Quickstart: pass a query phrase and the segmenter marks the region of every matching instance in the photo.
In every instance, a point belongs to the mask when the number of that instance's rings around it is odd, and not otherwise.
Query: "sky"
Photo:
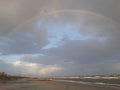
[[[5,72],[9,74],[18,75],[35,76],[39,77],[48,76],[67,76],[90,75],[97,75],[120,74],[120,15],[120,0],[0,0],[0,72]]]

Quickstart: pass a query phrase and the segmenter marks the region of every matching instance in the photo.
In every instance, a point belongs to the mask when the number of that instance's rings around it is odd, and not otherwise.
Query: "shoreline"
[[[27,90],[25,89],[30,90],[120,90],[120,88],[111,87],[103,85],[91,85],[76,83],[66,82],[52,81],[32,81],[24,80],[24,82],[22,81],[17,81],[9,82],[5,84],[0,83],[0,90]]]
[[[62,81],[61,83],[73,85],[77,85],[82,86],[90,87],[103,88],[102,90],[113,90],[111,89],[115,90],[113,89],[117,90],[120,90],[120,86],[115,86],[109,85],[97,84],[87,84],[81,83],[69,82],[64,82]],[[55,81],[58,83],[59,83],[59,81]],[[104,89],[104,88],[108,88],[109,89]],[[96,89],[94,90],[98,90],[100,89]],[[89,90],[91,88],[87,89]]]
[[[87,85],[98,85],[111,87],[118,88],[120,89],[120,84],[111,84],[99,82],[94,83],[90,82],[77,81],[69,80],[56,80],[54,81],[63,82],[74,83],[78,84]]]

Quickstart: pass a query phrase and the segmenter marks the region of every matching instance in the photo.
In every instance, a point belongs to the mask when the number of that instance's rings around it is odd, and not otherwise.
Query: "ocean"
[[[120,79],[90,79],[92,78],[87,79],[83,78],[84,79],[80,78],[65,78],[63,79],[56,79],[56,81],[64,82],[77,83],[82,84],[95,85],[100,85],[109,86],[115,88],[119,89],[118,88],[120,89]]]

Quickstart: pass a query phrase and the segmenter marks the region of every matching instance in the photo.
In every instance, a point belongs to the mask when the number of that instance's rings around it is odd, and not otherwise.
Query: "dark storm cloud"
[[[45,28],[44,30],[39,30],[41,31],[37,30],[32,31],[28,30],[20,31],[22,30],[15,32],[11,33],[8,37],[4,38],[5,37],[1,38],[1,52],[6,55],[7,54],[25,54],[29,53],[27,54],[32,53],[40,53],[41,47],[42,47],[48,43],[47,37],[48,38]]]
[[[19,59],[22,61],[27,62],[37,63],[47,65],[63,65],[70,64],[72,61],[68,59],[63,58],[55,55],[51,56],[48,56],[44,55],[46,56],[42,55],[44,56],[39,55],[35,56],[29,55],[25,55]]]
[[[56,49],[47,50],[46,53],[47,51],[48,55],[52,55],[59,56],[65,58],[67,58],[69,60],[73,60],[77,63],[75,64],[88,63],[98,63],[102,61],[103,62],[107,60],[107,61],[112,60],[119,59],[119,56],[117,55],[119,51],[119,50],[117,47],[116,50],[114,50],[112,49],[116,47],[114,46],[105,45],[95,40],[95,41],[93,40],[92,42],[92,40],[87,42],[81,41],[71,41],[65,45],[60,47]]]
[[[92,14],[73,13],[67,12],[69,13],[64,12],[61,14],[59,14],[59,19],[56,20],[55,18],[50,17],[50,19],[52,18],[52,21],[56,22],[54,23],[50,23],[50,30],[52,27],[52,31],[56,26],[59,27],[60,27],[61,31],[65,33],[61,37],[63,38],[57,43],[61,43],[64,42],[64,36],[65,37],[67,37],[67,41],[65,41],[65,44],[62,45],[57,48],[52,48],[48,50],[46,50],[46,52],[50,57],[50,55],[55,56],[59,56],[66,59],[66,58],[72,60],[76,60],[76,63],[80,64],[81,62],[90,63],[100,62],[106,60],[110,60],[119,59],[120,48],[119,35],[120,31],[118,30],[120,29],[119,24],[110,19],[103,16],[96,15]],[[73,28],[72,25],[74,26],[74,23],[76,26],[74,27],[78,27],[77,29],[78,32],[77,33],[73,33],[75,30],[76,32],[76,28]],[[75,35],[76,37],[79,32],[80,36],[80,37],[77,38],[73,37]],[[49,23],[49,19],[47,19],[48,24]],[[59,29],[55,29],[55,31],[58,31]],[[64,32],[65,31],[67,31],[67,33]],[[57,38],[56,36],[53,37]],[[71,35],[70,35],[71,33],[73,34]],[[57,26],[56,24],[57,22]],[[62,26],[61,24],[62,22]],[[72,36],[72,40],[71,38]]]
[[[40,48],[47,42],[47,35],[45,30],[43,31],[35,31],[31,32],[31,30],[24,30],[27,28],[21,28],[23,29],[16,28],[18,27],[28,20],[33,17],[40,12],[38,12],[39,8],[37,8],[32,1],[27,2],[29,1],[13,0],[0,0],[0,40],[1,38],[0,50],[1,54],[17,54],[32,53],[36,51],[36,52],[40,52]]]
[[[60,75],[64,74],[65,75],[94,74],[98,74],[115,73],[120,72],[120,39],[120,9],[120,0],[0,0],[0,55],[5,55],[7,58],[7,55],[11,55],[15,54],[16,56],[20,54],[24,56],[24,57],[18,59],[19,61],[11,64],[1,61],[0,62],[0,71],[5,71],[9,73],[13,73],[17,74],[26,72],[27,75],[31,75],[30,74],[29,68],[34,67],[32,72],[36,74],[33,75],[43,74],[47,74],[46,72],[50,71],[50,73],[58,70],[59,72],[55,73]],[[58,11],[58,13],[52,14],[47,16],[47,14],[52,12],[53,9],[53,12]],[[43,56],[39,55],[34,57],[32,54],[43,54]],[[41,14],[45,14],[46,16],[41,19]],[[38,64],[43,64],[42,69]],[[39,71],[38,74],[34,72],[34,70]],[[59,13],[59,10],[63,12]],[[75,10],[79,10],[76,13]],[[85,10],[85,13],[81,12]],[[18,68],[22,68],[19,70],[18,72]],[[25,71],[21,70],[25,68]],[[24,63],[22,66],[21,62]],[[36,68],[37,65],[37,70]]]
[[[51,0],[51,2],[50,2],[47,0],[35,0],[34,2],[31,0],[10,0],[12,1],[6,0],[1,0],[0,3],[0,32],[1,36],[6,38],[9,33],[14,33],[14,29],[21,24],[38,15],[39,13],[40,15],[40,11],[45,10],[54,9],[52,8],[57,9],[63,10],[66,9],[71,9],[76,10],[76,9],[92,11],[97,13],[101,13],[102,14],[110,17],[116,20],[119,20],[119,16],[120,14],[119,12],[120,8],[118,4],[119,4],[119,0],[104,0],[85,0],[70,0],[68,3],[68,0]],[[22,33],[25,32],[23,35],[20,35],[13,37],[14,35],[11,37],[7,37],[13,41],[15,41],[10,38],[18,38],[17,41],[22,37],[22,36],[26,38],[30,38],[26,35],[30,32],[31,33],[28,29],[27,33],[25,30],[22,30]],[[21,46],[22,42],[20,42],[17,44],[16,42],[15,46],[19,46],[20,44]],[[11,48],[13,51],[11,52],[14,52],[14,49],[10,47],[4,47],[8,49]],[[40,38],[35,36],[33,36],[33,38]],[[29,45],[33,44],[29,42]],[[16,49],[18,47],[15,47],[15,48]],[[18,51],[20,50],[17,50],[15,52]],[[6,36],[6,37],[4,36],[5,34]],[[14,45],[12,45],[13,47],[14,47]],[[35,29],[37,28],[32,28]]]
[[[107,16],[112,18],[118,21],[120,21],[120,17],[119,19],[120,15],[120,5],[119,7],[120,1],[118,0],[69,0],[70,1],[63,4],[64,5],[63,8],[72,9],[79,9],[86,10],[94,12],[100,13]],[[64,0],[67,1],[68,1],[68,0]]]

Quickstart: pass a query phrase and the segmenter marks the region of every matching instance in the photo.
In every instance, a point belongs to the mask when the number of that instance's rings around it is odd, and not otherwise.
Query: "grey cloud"
[[[120,67],[120,65],[119,61],[114,62],[116,61],[112,62],[111,64],[111,62],[107,63],[91,64],[86,64],[72,65],[72,66],[70,65],[62,66],[63,69],[58,72],[55,72],[51,74],[49,74],[49,76],[52,75],[56,75],[54,76],[59,75],[57,76],[62,75],[76,75],[74,76],[79,75],[91,75],[95,74],[93,75],[97,74],[95,75],[102,74],[100,75],[105,74],[118,74],[118,73],[120,70],[119,65]],[[52,66],[56,68],[56,66],[52,65],[51,66],[43,65],[41,66],[43,67],[37,67],[39,68],[33,67],[33,70],[32,72],[33,72],[35,73],[30,73],[31,71],[30,72],[29,68],[31,68],[31,64],[22,65],[22,66],[18,64],[18,66],[16,66],[17,64],[16,65],[9,63],[7,63],[2,60],[0,60],[0,71],[7,72],[9,74],[19,74],[23,75],[36,76],[40,77],[40,76],[47,76],[47,74],[45,74],[43,75],[42,72],[40,73],[37,73],[39,70],[45,70],[43,69],[46,67],[48,71],[50,67],[51,68]],[[35,70],[37,70],[37,71],[33,71]],[[58,69],[59,71],[59,66]],[[39,65],[38,63],[37,65]]]
[[[49,9],[56,8],[63,9],[61,10],[68,9],[76,9],[92,11],[102,13],[104,15],[111,15],[110,17],[114,16],[113,17],[113,19],[117,20],[115,18],[119,19],[116,15],[120,15],[120,14],[115,14],[119,12],[118,8],[120,8],[115,4],[120,2],[117,0],[113,2],[113,0],[111,0],[108,2],[107,0],[105,1],[91,0],[93,1],[85,0],[74,0],[76,1],[70,0],[69,2],[66,0],[62,1],[64,0],[59,1],[59,0],[56,1],[54,0],[51,1],[51,4],[47,2],[49,1],[47,0],[37,0],[33,2],[32,0],[25,0],[27,1],[21,0],[11,0],[13,1],[6,0],[2,0],[0,4],[1,8],[0,9],[1,17],[0,15],[1,22],[0,26],[1,26],[0,32],[1,36],[6,35],[6,36],[10,34],[10,33],[14,33],[14,29],[21,24],[29,20],[29,19],[38,15],[42,9],[46,9],[45,5],[46,6],[48,6],[47,8],[47,10],[49,6]],[[19,45],[17,44],[13,44],[13,48],[14,46],[14,45],[18,46],[22,44],[23,43],[18,40],[20,40],[19,36],[22,37],[22,36],[27,39],[28,38],[33,39],[33,41],[39,41],[35,39],[38,39],[37,35],[32,37],[27,36],[28,32],[29,33],[31,34],[32,33],[28,30],[29,31],[24,31],[24,29],[26,28],[21,28],[23,29],[21,34],[24,32],[23,36],[22,34],[21,36],[20,33],[15,35],[19,35],[16,37],[16,36],[12,34],[14,36],[10,36],[7,38],[11,38],[11,41],[14,37],[15,38],[17,39],[14,41],[18,41]],[[112,6],[117,6],[109,10],[108,9]],[[33,28],[34,27],[34,25],[32,30],[33,30],[37,28]],[[28,23],[29,24],[28,27],[32,24]],[[29,45],[33,44],[29,42]],[[53,4],[57,5],[56,6],[52,5]],[[27,47],[32,48],[31,46],[29,47],[29,46]],[[45,42],[44,40],[41,42]],[[10,48],[14,50],[12,47]],[[43,39],[45,38],[43,37],[42,37]],[[19,48],[20,47],[16,48],[19,49]],[[25,46],[24,50],[26,48]],[[17,51],[16,49],[15,53]],[[79,4],[81,5],[76,5]],[[37,32],[40,33],[42,32]],[[40,36],[43,34],[39,35]],[[113,15],[114,13],[115,15]],[[25,34],[26,32],[27,34]],[[106,9],[103,9],[104,8]]]
[[[111,18],[115,19],[116,21],[120,21],[120,17],[119,19],[120,15],[120,5],[119,7],[120,1],[118,0],[69,0],[69,3],[68,0],[64,0],[64,3],[61,8],[63,9],[67,8],[65,9],[73,9],[73,10],[77,9],[80,10],[78,9],[85,10],[86,10],[102,14]]]
[[[14,68],[12,64],[8,63],[4,62],[6,61],[0,60],[0,70],[1,72],[5,72],[9,74],[18,74],[20,72],[16,71],[18,70]]]
[[[29,55],[25,55],[19,59],[22,61],[27,62],[37,63],[45,65],[62,65],[63,66],[67,64],[72,64],[72,62],[75,62],[73,61],[69,61],[71,60],[67,59],[57,56],[53,55],[54,56],[45,56],[47,55],[43,56],[39,55],[35,56]]]
[[[120,34],[119,28],[120,30],[119,24],[110,19],[107,18],[102,16],[98,16],[90,14],[84,14],[78,13],[68,15],[69,12],[66,14],[67,13],[63,13],[60,17],[59,15],[60,20],[54,20],[56,21],[64,23],[64,20],[67,22],[67,21],[71,23],[72,22],[76,22],[76,20],[78,25],[78,23],[82,23],[82,24],[78,29],[80,34],[84,37],[90,36],[91,37],[87,39],[89,40],[77,40],[69,41],[64,45],[57,48],[49,49],[51,50],[46,50],[46,52],[48,55],[52,55],[59,56],[65,58],[71,59],[81,63],[82,62],[80,61],[89,63],[92,62],[100,62],[105,60],[109,60],[108,61],[112,59],[119,59],[118,55],[119,53],[120,44],[119,39],[119,32]],[[102,37],[106,40],[99,40],[99,38],[103,38]],[[53,27],[57,26],[56,25],[52,23]],[[83,14],[84,18],[81,17]],[[63,25],[67,25],[70,23],[65,24]],[[77,14],[80,16],[78,18]],[[64,18],[66,17],[66,19],[62,19],[63,18]],[[67,15],[70,17],[65,16]],[[83,19],[85,20],[82,21],[82,19]],[[71,31],[70,29],[68,32],[68,34],[70,30]],[[80,19],[80,22],[77,21],[79,21]],[[61,43],[60,41],[59,43]],[[65,29],[65,26],[64,27]],[[94,38],[91,38],[92,37]]]
[[[120,19],[120,0],[50,0],[12,0],[0,0],[0,53],[5,55],[14,54],[19,55],[17,54],[25,55],[20,60],[24,62],[29,62],[37,63],[45,65],[60,65],[65,69],[56,73],[63,74],[67,74],[65,75],[72,74],[70,75],[77,74],[75,75],[84,74],[94,74],[98,73],[99,74],[112,72],[115,73],[119,72],[119,65],[114,62],[116,59],[119,64],[120,57],[120,42],[119,37],[120,31],[120,27],[119,23]],[[13,67],[12,64],[10,64],[0,61],[0,71],[5,71],[11,73],[25,73],[22,71],[17,71],[18,68]],[[60,31],[64,33],[59,40],[55,43],[57,48],[41,49],[50,43],[50,38],[56,38]],[[53,9],[63,11],[67,9],[69,11],[58,13],[56,13],[56,16],[52,14],[41,19],[40,15],[42,10],[48,13]],[[71,40],[72,35],[77,33],[69,33],[76,30],[78,35],[79,33],[83,37],[87,37],[86,40],[75,39]],[[70,12],[70,10],[83,10],[90,11],[90,13]],[[42,53],[45,55],[43,56],[34,57],[32,56],[25,56],[27,54],[35,54]],[[40,27],[36,27],[41,20],[42,24]],[[51,31],[57,32],[57,34],[55,33],[51,35]],[[73,25],[77,28],[68,27]],[[65,31],[69,28],[70,30]],[[100,63],[103,62],[104,64]],[[55,42],[55,40],[52,41]]]
[[[32,0],[24,0],[26,1],[22,0],[10,0],[12,1],[6,0],[1,0],[0,3],[0,28],[1,26],[0,33],[1,31],[0,35],[6,35],[11,32],[12,32],[12,30],[21,24],[25,22],[39,14],[41,10],[41,8],[44,4],[44,1],[39,0],[41,1],[36,0],[34,3]]]
[[[52,55],[53,57],[53,55],[62,57],[63,59],[66,58],[69,60],[73,60],[77,63],[75,64],[86,63],[98,63],[105,60],[109,60],[108,61],[112,59],[116,59],[119,58],[115,55],[119,52],[115,51],[112,51],[112,48],[108,46],[108,47],[103,44],[99,43],[101,42],[95,41],[88,42],[80,41],[72,41],[68,43],[67,44],[56,49],[47,50],[46,52],[48,55]]]
[[[87,0],[69,0],[69,3],[68,0],[51,0],[51,2],[48,1],[50,0],[35,0],[34,2],[31,0],[10,0],[12,1],[6,0],[1,0],[0,3],[0,23],[1,31],[1,35],[5,35],[10,32],[17,26],[22,23],[28,20],[33,17],[37,16],[40,12],[41,11],[45,9],[49,9],[48,10],[53,8],[61,10],[67,9],[71,9],[76,10],[76,9],[81,10],[86,10],[94,12],[99,13],[112,18],[116,20],[117,21],[119,21],[120,13],[119,0]]]
[[[71,66],[63,67],[66,69],[62,71],[64,72],[61,73],[64,73],[66,75],[75,75],[73,76],[80,75],[101,75],[108,74],[106,75],[115,74],[120,74],[118,73],[120,70],[118,65],[120,64],[117,62],[113,62],[115,63],[106,63],[92,64],[82,64]]]
[[[36,53],[40,53],[41,47],[42,47],[48,43],[47,37],[48,38],[46,30],[44,30],[36,31],[38,30],[31,32],[22,31],[21,33],[21,31],[17,31],[15,34],[14,32],[10,35],[8,36],[10,37],[4,38],[3,36],[1,43],[1,50],[0,50],[3,54],[7,55],[5,54],[23,54]]]

